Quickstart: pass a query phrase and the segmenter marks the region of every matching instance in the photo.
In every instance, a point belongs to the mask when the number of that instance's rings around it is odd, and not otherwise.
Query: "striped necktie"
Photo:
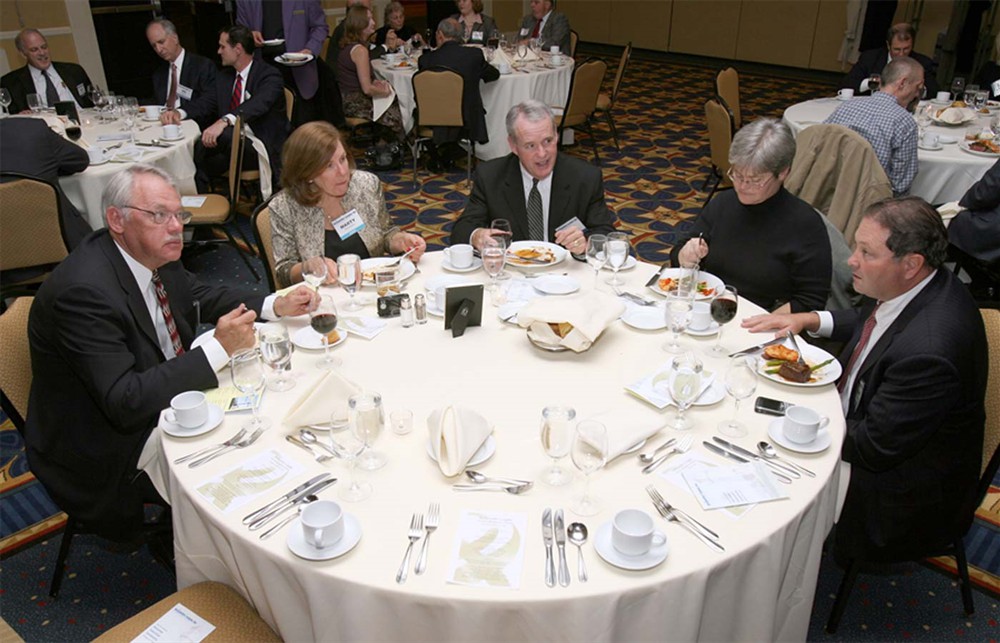
[[[865,349],[869,341],[876,324],[876,313],[882,302],[878,302],[864,324],[860,338],[851,355],[844,371],[841,379],[838,383],[838,392],[843,392],[846,385],[858,359]]]
[[[545,241],[544,233],[542,199],[538,188],[538,179],[533,179],[532,187],[529,193],[527,204],[527,213],[529,236],[530,240]]]
[[[171,341],[175,356],[179,356],[184,353],[184,349],[179,334],[176,324],[171,311],[169,301],[163,284],[158,274],[158,271],[154,270],[152,274],[152,282],[154,286],[156,297]]]
[[[178,79],[176,64],[171,63],[171,72],[169,92],[166,102],[166,110],[174,110],[176,106]]]
[[[242,102],[243,84],[243,79],[241,75],[237,74],[229,109],[230,112],[235,112]]]
[[[42,72],[42,73],[46,83],[46,97],[47,107],[54,108],[56,104],[61,101],[56,87],[50,75],[48,69]]]

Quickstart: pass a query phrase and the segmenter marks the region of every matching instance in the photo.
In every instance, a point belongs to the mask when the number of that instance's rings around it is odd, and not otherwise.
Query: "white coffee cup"
[[[850,88],[841,88],[837,93],[838,99],[843,100],[848,100],[854,97],[854,89]]]
[[[951,94],[947,91],[938,91],[935,100],[940,103],[950,102]]]
[[[186,428],[193,428],[204,424],[208,418],[208,406],[205,394],[199,391],[189,391],[176,395],[171,399],[170,408],[165,413],[166,419],[173,424]]]
[[[181,133],[180,130],[180,126],[176,124],[168,124],[162,126],[162,132],[163,138],[168,139],[175,139],[180,138]]]
[[[928,131],[923,134],[922,142],[924,147],[933,148],[940,146],[940,140],[939,135],[933,132]]]
[[[563,61],[563,57],[559,52],[554,52],[551,57],[551,63],[554,65],[562,65]]]
[[[148,105],[144,107],[145,113],[145,118],[148,120],[159,120],[160,114],[162,107],[158,105]]]
[[[317,500],[306,505],[301,514],[301,524],[306,543],[317,549],[324,549],[332,546],[341,540],[344,534],[343,510],[338,503],[327,500]]]
[[[444,249],[445,256],[452,267],[463,269],[471,266],[473,258],[473,247],[468,244],[457,244]]]
[[[705,301],[698,301],[693,304],[691,318],[689,324],[690,330],[700,331],[708,329],[712,321],[710,303]]]
[[[391,65],[397,64],[401,59],[400,54],[396,53],[386,53],[383,57],[385,61]]]
[[[498,69],[501,75],[505,75],[510,74],[512,70],[510,64],[506,62],[500,62]]]
[[[654,523],[652,517],[644,511],[635,509],[627,509],[618,512],[613,518],[611,539],[613,547],[622,554],[629,556],[640,556],[646,554],[654,546],[659,547],[666,543],[666,536],[661,532],[654,529]]]
[[[87,152],[89,157],[90,163],[95,164],[105,162],[108,158],[106,151],[102,148],[94,146],[96,147],[88,147]]]
[[[825,429],[829,422],[829,418],[820,415],[812,409],[804,406],[791,406],[786,410],[783,425],[783,431],[786,438],[791,442],[798,444],[808,444],[815,440],[820,430]]]
[[[560,46],[556,45],[552,45],[550,49],[551,54],[556,55],[560,54],[561,50]]]

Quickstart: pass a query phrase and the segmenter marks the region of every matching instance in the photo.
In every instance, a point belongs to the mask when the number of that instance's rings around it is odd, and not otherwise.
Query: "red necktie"
[[[242,101],[243,85],[242,75],[237,74],[229,109],[230,112],[235,112],[238,108]]]
[[[172,315],[166,291],[157,271],[154,270],[152,274],[152,282],[154,286],[156,296],[176,356],[183,354],[184,350],[175,321]]]
[[[534,38],[538,38],[539,36],[540,31],[542,22],[542,20],[538,20],[532,32],[531,37]]]
[[[876,313],[881,303],[878,302],[865,322],[858,343],[855,347],[848,362],[841,379],[838,383],[838,392],[843,392],[850,375],[855,364],[867,345],[876,324]]]
[[[167,111],[175,109],[176,105],[178,80],[176,64],[171,64],[171,72],[170,85],[166,105]]]

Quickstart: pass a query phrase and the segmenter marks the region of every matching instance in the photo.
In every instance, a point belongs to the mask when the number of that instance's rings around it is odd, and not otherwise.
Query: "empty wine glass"
[[[269,428],[271,423],[268,418],[260,416],[258,412],[262,392],[266,382],[266,376],[259,352],[254,348],[238,350],[231,357],[231,376],[233,384],[241,393],[251,397],[252,420],[243,427],[249,431],[263,430]]]
[[[518,58],[522,61],[526,58],[528,50],[527,43],[522,41],[517,44],[517,50],[516,48]]]
[[[122,130],[128,132],[130,144],[135,144],[134,128],[138,111],[138,103],[136,98],[132,97],[124,97],[122,100],[122,110],[123,126]]]
[[[324,359],[317,363],[317,368],[331,370],[341,365],[341,360],[333,356],[329,351],[330,341],[330,334],[334,332],[338,324],[337,310],[332,297],[328,295],[320,295],[319,300],[310,312],[310,324],[313,330],[320,335],[324,348]]]
[[[260,351],[263,360],[277,376],[268,381],[267,388],[273,391],[280,392],[289,390],[294,387],[296,383],[294,379],[287,376],[287,369],[291,366],[292,346],[286,327],[279,323],[269,323],[263,325],[258,334]]]
[[[502,242],[497,242],[495,237],[490,237],[480,249],[480,253],[484,270],[491,277],[490,287],[490,291],[494,292],[496,288],[496,279],[499,274],[502,273],[506,262],[506,250]]]
[[[671,426],[677,430],[686,430],[692,427],[693,423],[685,417],[685,413],[701,393],[703,364],[694,354],[688,352],[673,359],[671,365],[671,371],[668,391],[677,408],[677,415]]]
[[[571,508],[574,513],[583,516],[592,516],[600,512],[601,506],[598,500],[590,495],[590,476],[605,465],[607,457],[608,441],[606,426],[598,421],[586,420],[578,423],[575,429],[571,453],[571,459],[575,467],[583,474],[584,482],[582,494],[575,499]]]
[[[8,108],[12,101],[11,94],[7,88],[0,88],[0,107],[2,107],[3,113],[5,115],[9,114]]]
[[[724,356],[728,351],[721,344],[721,339],[724,325],[728,323],[734,319],[737,313],[738,305],[737,289],[733,286],[725,285],[715,293],[715,297],[711,302],[710,307],[711,317],[719,326],[716,344],[708,351],[715,356]]]
[[[365,443],[365,450],[359,459],[358,466],[366,470],[376,470],[386,465],[386,456],[372,448],[374,443],[381,433],[385,423],[384,411],[380,394],[372,392],[363,392],[349,397],[348,406],[350,414],[351,428],[355,435]]]
[[[302,279],[318,293],[319,286],[325,282],[328,276],[327,264],[325,258],[321,256],[315,256],[306,259],[302,264]]]
[[[31,93],[27,95],[27,104],[30,109],[33,113],[37,114],[41,112],[43,108],[41,97],[36,93]]]
[[[355,296],[361,286],[363,279],[363,272],[359,255],[353,254],[345,254],[337,257],[338,278],[345,291],[349,294],[350,299],[346,309],[350,311],[355,311],[359,310],[363,307],[356,301]]]
[[[735,406],[734,414],[731,420],[719,424],[717,428],[724,435],[731,437],[745,437],[748,433],[746,426],[738,420],[739,405],[740,401],[753,395],[756,389],[757,377],[754,358],[743,356],[732,358],[728,371],[725,376],[726,391],[733,397]]]
[[[624,266],[628,259],[630,246],[627,233],[622,232],[612,232],[608,236],[605,248],[605,253],[607,258],[607,262],[611,267],[613,271],[612,277],[608,279],[607,283],[615,287],[624,285],[626,283],[618,275],[619,269]]]
[[[573,437],[572,422],[577,414],[573,408],[562,406],[548,406],[542,410],[541,440],[544,451],[552,460],[552,464],[544,473],[542,478],[545,483],[551,486],[561,486],[571,482],[571,477],[559,465],[559,460],[569,454]]]
[[[588,264],[595,270],[594,287],[596,291],[598,286],[600,270],[603,268],[607,261],[606,245],[608,240],[608,236],[601,234],[591,234],[587,241],[587,249],[586,256]]]
[[[348,471],[348,481],[346,485],[342,486],[338,494],[341,499],[350,502],[359,502],[371,496],[372,486],[369,482],[358,482],[356,471],[358,458],[366,450],[365,440],[352,431],[345,431],[336,435],[331,431],[330,437],[331,447],[338,456],[345,461]],[[335,412],[331,419],[332,424],[340,421],[340,412]]]

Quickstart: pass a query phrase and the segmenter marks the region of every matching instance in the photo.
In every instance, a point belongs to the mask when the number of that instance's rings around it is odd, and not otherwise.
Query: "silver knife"
[[[646,282],[645,286],[648,287],[652,286],[656,284],[663,270],[670,267],[672,262],[668,261],[661,265],[656,271],[654,275]]]
[[[558,509],[555,515],[555,541],[558,549],[559,557],[559,570],[558,574],[559,584],[565,587],[570,585],[570,578],[565,548],[566,538],[563,510]]]
[[[245,516],[243,520],[243,524],[248,524],[253,521],[278,508],[282,505],[313,485],[327,478],[331,477],[331,473],[323,473],[296,487],[292,490],[284,495],[261,508]]]
[[[716,436],[712,439],[717,443],[736,453],[753,460],[759,460],[763,462],[778,473],[784,475],[794,478],[801,478],[801,474],[789,467],[763,459],[758,455],[738,445]]]
[[[325,481],[310,494],[301,498],[293,503],[289,508],[301,507],[298,511],[293,511],[287,516],[259,536],[260,539],[266,539],[300,516],[301,514],[301,508],[308,504],[308,498],[318,493],[327,486],[336,482],[336,478],[332,480]],[[277,514],[283,513],[284,509]]]
[[[730,358],[748,354],[762,350],[773,345],[782,343],[785,339],[784,337],[780,337],[743,350],[735,352],[729,355]]]
[[[739,455],[726,450],[711,442],[703,441],[703,445],[712,452],[735,461],[743,463],[747,463],[751,461]],[[772,474],[779,480],[787,484],[791,484],[792,480],[788,477],[778,473],[772,470]]]
[[[553,535],[552,514],[551,509],[546,508],[543,513],[542,517],[543,539],[546,551],[545,568],[545,584],[549,587],[554,587],[556,583],[553,555]]]
[[[278,516],[295,506],[296,504],[309,495],[317,493],[328,486],[336,482],[337,478],[327,478],[304,489],[299,494],[288,500],[282,505],[268,513],[254,520],[248,526],[248,530],[253,531],[258,530],[270,522]]]

